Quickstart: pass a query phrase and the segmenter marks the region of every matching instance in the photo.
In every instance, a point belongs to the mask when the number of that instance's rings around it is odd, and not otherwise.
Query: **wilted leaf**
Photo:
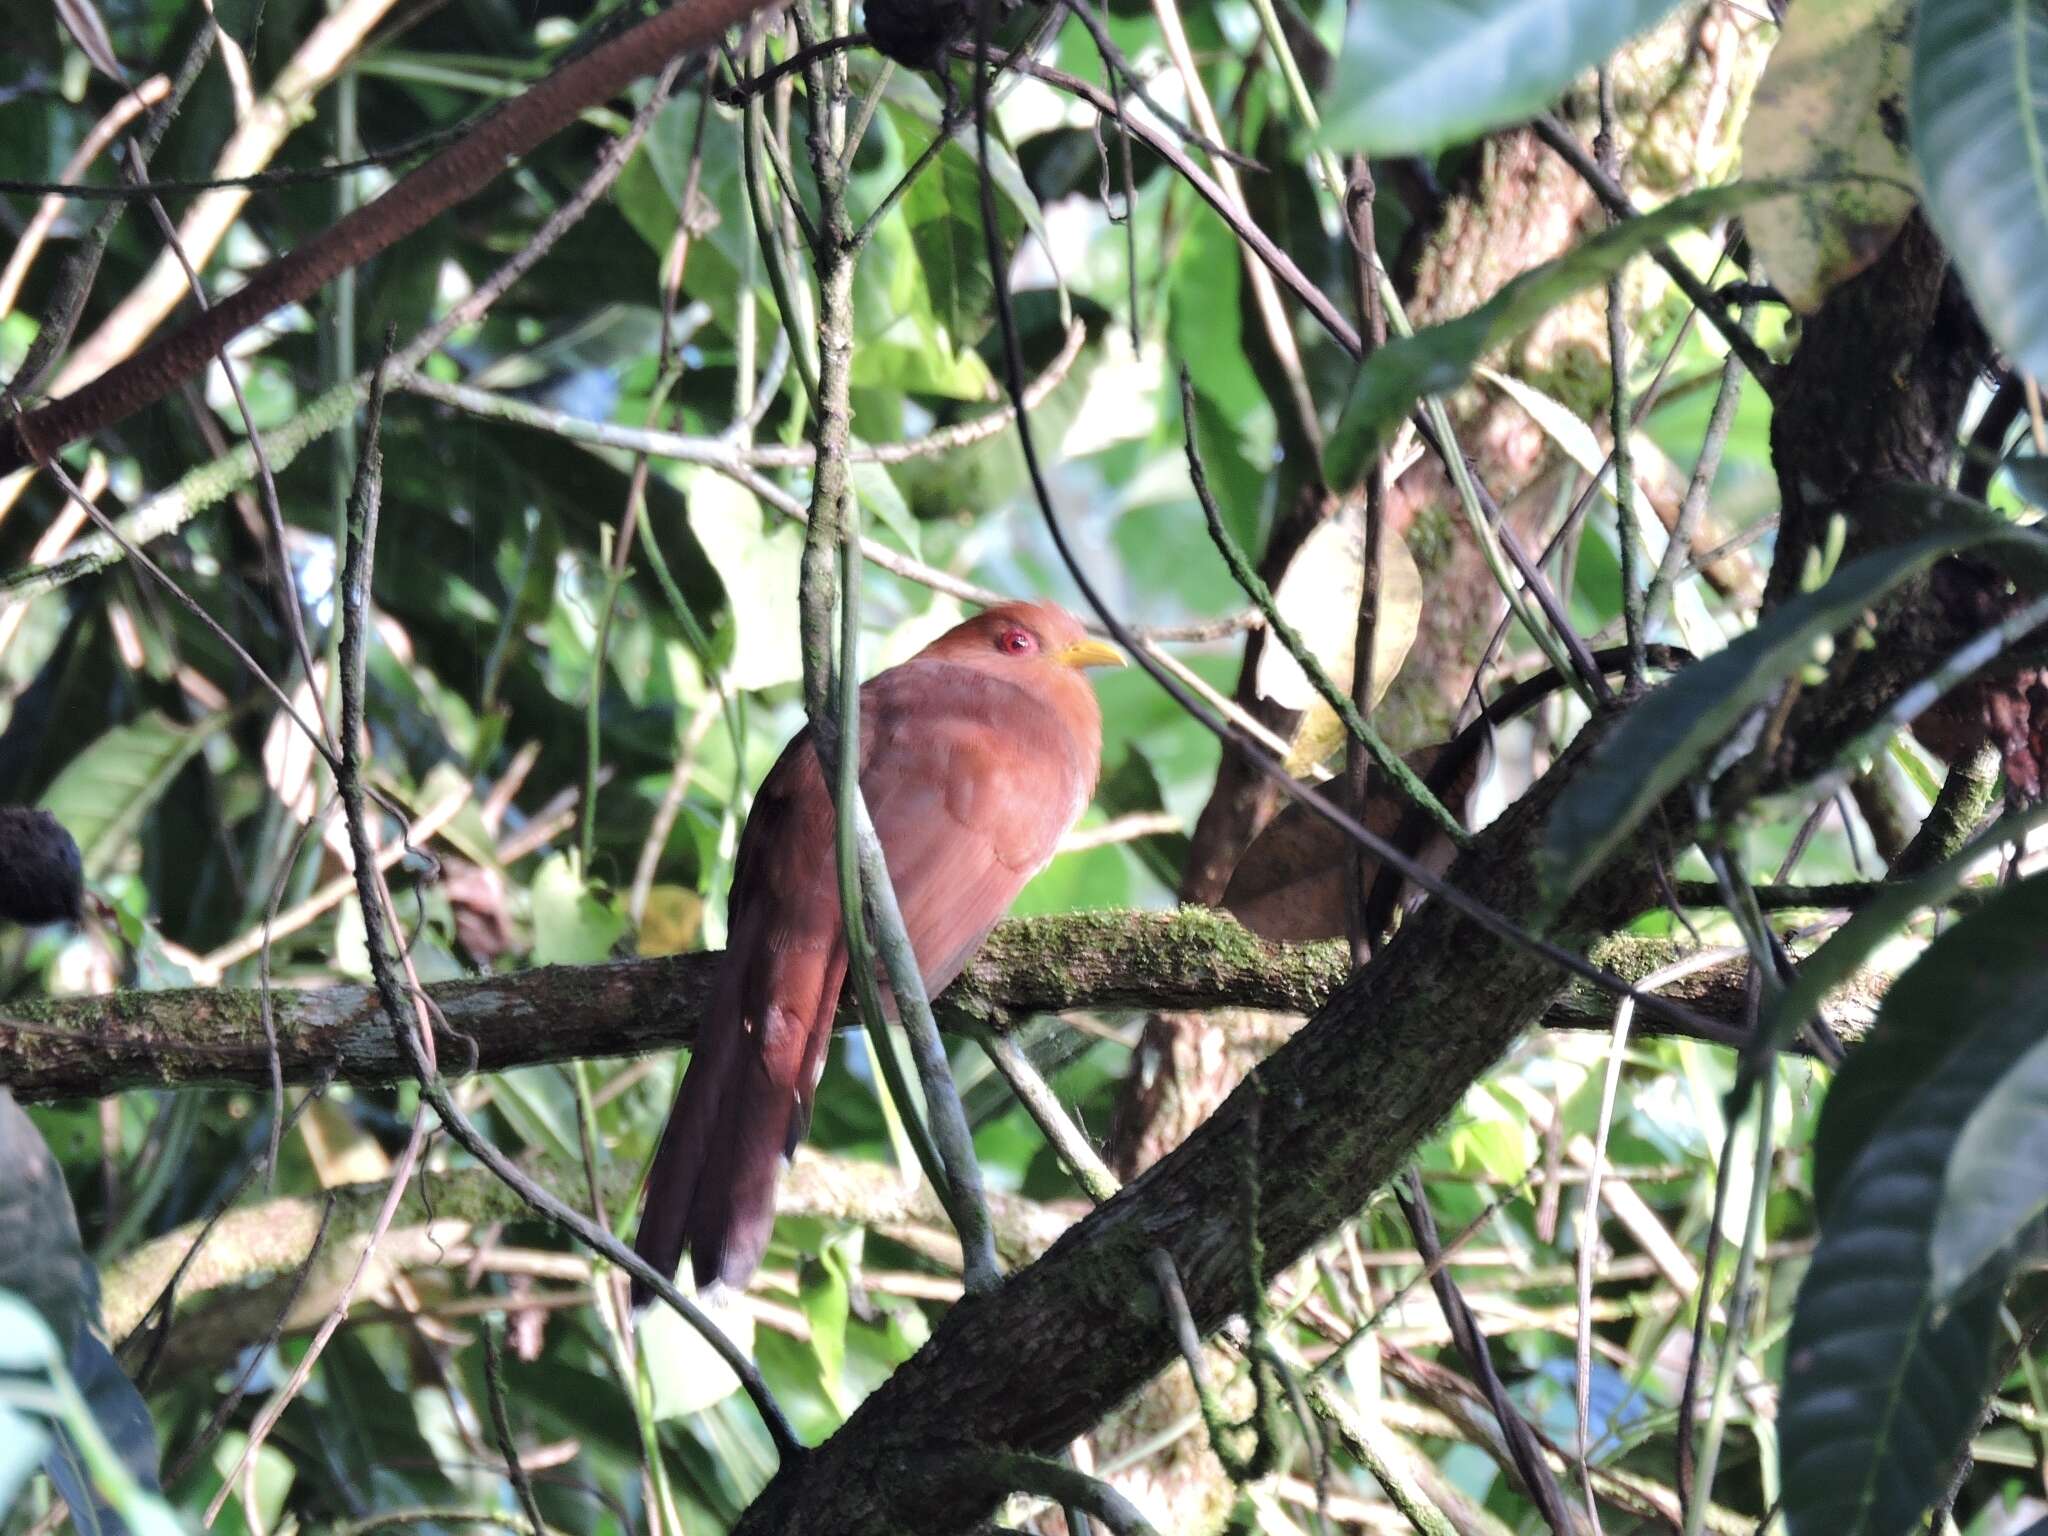
[[[125,83],[125,73],[118,59],[109,33],[93,0],[55,0],[56,14],[93,67],[112,80]]]
[[[1338,67],[1323,102],[1325,142],[1332,147],[1383,156],[1429,153],[1539,113],[1585,72],[1675,8],[1673,0],[1369,0],[1351,7]]]
[[[637,938],[636,953],[645,956],[661,956],[685,953],[698,947],[704,918],[704,902],[697,892],[676,885],[656,885],[650,888]]]
[[[1348,836],[1304,805],[1290,800],[1251,844],[1234,870],[1220,904],[1256,935],[1273,942],[1304,942],[1341,937],[1348,932],[1345,867],[1357,849]],[[1362,822],[1367,828],[1390,840],[1400,831],[1407,803],[1389,792],[1375,772]],[[1483,762],[1476,753],[1455,781],[1442,789],[1438,797],[1455,810],[1468,802]],[[1448,867],[1454,850],[1444,836],[1434,832],[1416,857],[1437,873]],[[1405,755],[1404,762],[1427,780],[1443,748],[1435,744]],[[1317,787],[1321,794],[1346,810],[1353,810],[1348,782],[1339,777]],[[1368,882],[1377,874],[1378,862],[1367,856]]]
[[[1822,180],[1799,194],[1769,202],[1748,214],[1744,226],[1774,286],[1801,313],[1812,313],[1834,287],[1868,267],[1888,246],[1915,205],[1915,176],[1906,145],[1907,94],[1911,73],[1912,0],[1805,0],[1790,9],[1752,103],[1743,134],[1744,174],[1790,182]]]

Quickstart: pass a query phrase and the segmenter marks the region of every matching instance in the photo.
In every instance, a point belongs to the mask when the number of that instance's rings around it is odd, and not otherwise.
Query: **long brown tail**
[[[687,1247],[700,1290],[718,1282],[743,1290],[759,1262],[772,1230],[781,1161],[802,1134],[844,972],[844,953],[837,945],[796,958],[753,954],[754,934],[735,931],[710,1013],[669,1115],[650,1173],[634,1249],[658,1273],[673,1275]],[[652,1291],[635,1279],[631,1295],[636,1308],[651,1299]]]

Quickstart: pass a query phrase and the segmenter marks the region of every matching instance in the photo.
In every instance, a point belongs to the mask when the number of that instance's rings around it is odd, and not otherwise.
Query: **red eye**
[[[1010,655],[1029,655],[1037,649],[1037,640],[1029,631],[1019,628],[1008,628],[1000,634],[997,642],[999,649]]]

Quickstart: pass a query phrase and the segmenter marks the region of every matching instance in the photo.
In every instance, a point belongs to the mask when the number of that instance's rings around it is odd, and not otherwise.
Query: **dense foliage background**
[[[1253,843],[1280,798],[1141,667],[1103,677],[1103,787],[944,1021],[1006,1271],[1025,1269],[1112,1184],[1160,1163],[1319,1007],[1365,1077],[1323,1124],[1374,1152],[1268,1157],[1211,1214],[1327,1199],[1305,1236],[1194,1293],[1208,1403],[1178,1364],[1129,1402],[1018,1364],[1006,1393],[1088,1428],[1067,1454],[1163,1530],[1354,1530],[2019,1531],[2044,1518],[2040,1299],[2018,1274],[2043,1200],[2038,893],[2023,879],[2042,734],[2024,639],[2038,624],[2039,369],[2048,364],[2040,161],[2048,17],[2033,0],[1650,3],[1081,0],[999,16],[996,44],[1038,50],[1039,75],[1000,74],[982,150],[967,63],[920,71],[859,45],[745,88],[799,42],[781,11],[734,37],[709,72],[641,79],[414,233],[236,339],[224,360],[65,452],[63,470],[0,479],[0,805],[47,807],[77,841],[90,894],[82,919],[1,930],[0,1139],[0,1499],[8,1528],[695,1531],[734,1527],[778,1470],[777,1446],[729,1371],[668,1311],[631,1329],[616,1271],[543,1221],[447,1135],[404,1069],[365,1067],[371,958],[333,773],[292,718],[337,720],[341,551],[370,375],[393,339],[368,640],[366,776],[408,966],[455,1015],[439,1046],[457,1105],[544,1188],[626,1235],[681,1058],[694,1027],[704,971],[631,962],[715,951],[748,795],[804,717],[798,578],[813,493],[821,335],[848,329],[863,674],[904,659],[994,592],[1086,604],[1049,526],[1155,664],[1334,795],[1346,785],[1344,723],[1278,646],[1224,553],[1241,547],[1348,696],[1363,587],[1377,593],[1371,720],[1404,753],[1442,741],[1506,685],[1595,647],[1613,662],[1499,726],[1482,776],[1434,786],[1489,835],[1455,877],[1535,935],[1690,1009],[1510,980],[1471,929],[1418,928],[1350,979],[1337,835]],[[194,312],[184,257],[217,300],[641,9],[573,0],[29,0],[0,17],[0,367],[26,406],[71,392]],[[960,1303],[962,1252],[860,1032],[835,1048],[762,1274],[716,1309],[806,1443],[880,1444],[856,1411]],[[190,62],[198,73],[147,163],[160,200],[41,196],[40,183],[107,185]],[[901,1460],[847,1475],[899,1502],[952,1530],[975,1499]],[[822,173],[864,235],[843,317],[817,276]],[[948,1369],[1005,1371],[938,1338],[915,1385],[969,1444],[1023,1450],[943,1395]],[[1153,1310],[1093,1341],[1103,1359],[1170,1348],[1155,1293],[1119,1279],[1089,1303]],[[1053,1484],[1003,1463],[1004,1524],[1063,1530]],[[1008,291],[1046,505],[1019,450],[1000,312]],[[751,1528],[827,1530],[855,1508],[799,1489]],[[841,4],[804,15],[805,36],[880,27]],[[1206,919],[1139,915],[1224,905],[1284,949]],[[1066,1488],[1105,1528],[1136,1529],[1129,1506]],[[1364,821],[1392,836],[1401,804],[1379,775]],[[1385,275],[1397,339],[1369,353]],[[1035,1069],[1060,1108],[1021,1102]]]

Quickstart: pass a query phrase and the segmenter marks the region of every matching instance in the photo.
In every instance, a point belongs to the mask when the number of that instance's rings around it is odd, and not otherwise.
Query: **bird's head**
[[[1054,604],[1039,602],[1013,602],[995,605],[955,627],[928,648],[928,654],[955,661],[1006,664],[1032,668],[1055,667],[1075,671],[1098,666],[1122,667],[1127,662],[1116,648],[1090,636],[1074,616]]]

